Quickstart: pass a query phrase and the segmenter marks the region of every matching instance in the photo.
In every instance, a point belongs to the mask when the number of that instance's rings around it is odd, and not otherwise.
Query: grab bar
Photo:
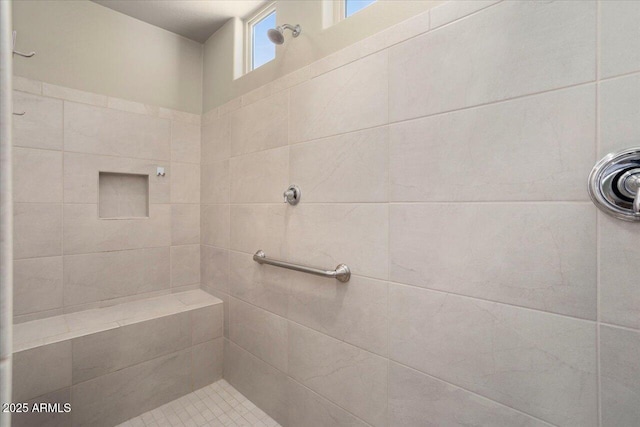
[[[325,270],[294,264],[288,262],[277,260],[267,258],[265,253],[261,250],[257,250],[252,259],[260,264],[266,264],[276,266],[293,270],[330,278],[334,278],[341,282],[348,282],[351,274],[348,266],[344,264],[339,264],[335,270]]]

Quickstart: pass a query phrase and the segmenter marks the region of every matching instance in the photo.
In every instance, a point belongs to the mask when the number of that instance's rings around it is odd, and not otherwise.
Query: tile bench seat
[[[223,302],[200,289],[129,302],[112,306],[76,312],[14,325],[13,402],[46,402],[71,403],[71,412],[52,416],[48,414],[13,414],[13,426],[113,426],[220,379],[222,375],[223,336]]]

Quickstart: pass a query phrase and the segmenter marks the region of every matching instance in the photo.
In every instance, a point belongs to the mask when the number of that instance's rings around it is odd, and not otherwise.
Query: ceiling
[[[167,30],[198,42],[203,43],[231,17],[243,17],[259,7],[265,0],[91,0],[99,4],[132,17]]]

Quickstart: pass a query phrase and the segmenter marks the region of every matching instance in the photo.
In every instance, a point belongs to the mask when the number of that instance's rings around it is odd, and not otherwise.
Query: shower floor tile
[[[118,427],[199,427],[203,426],[210,427],[281,427],[278,423],[271,418],[224,380],[220,380],[212,384],[120,424]]]

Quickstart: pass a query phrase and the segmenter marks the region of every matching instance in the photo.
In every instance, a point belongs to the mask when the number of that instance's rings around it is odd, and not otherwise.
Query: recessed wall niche
[[[149,176],[147,175],[107,172],[99,172],[99,217],[106,219],[115,219],[148,218],[149,214]]]

